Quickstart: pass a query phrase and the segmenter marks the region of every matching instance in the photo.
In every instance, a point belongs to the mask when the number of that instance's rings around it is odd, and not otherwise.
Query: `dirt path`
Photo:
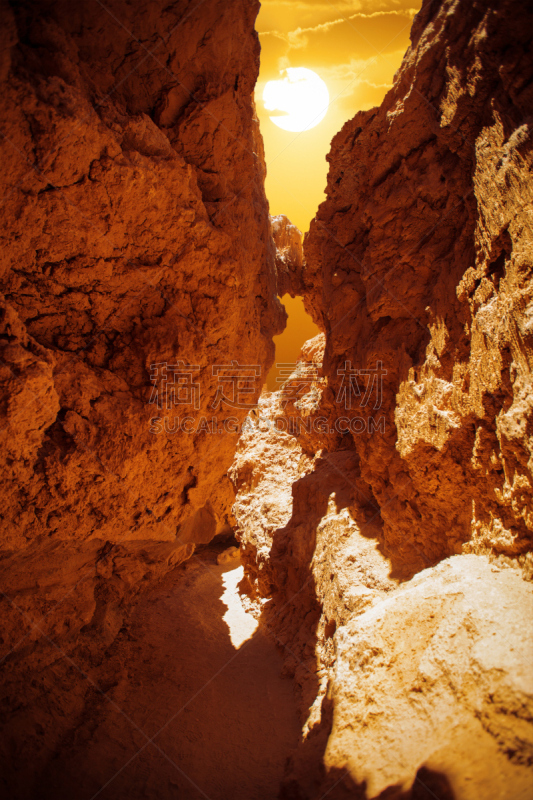
[[[213,551],[181,566],[138,600],[120,642],[113,646],[99,683],[108,675],[112,685],[104,688],[112,702],[95,692],[80,713],[80,724],[74,735],[63,744],[60,759],[50,764],[45,779],[47,796],[80,800],[123,800],[179,798],[189,800],[275,800],[286,759],[300,737],[292,682],[280,675],[282,660],[274,644],[259,629],[252,634],[255,624],[236,599],[235,586],[239,574],[234,567],[217,567]],[[239,641],[251,635],[241,646]]]

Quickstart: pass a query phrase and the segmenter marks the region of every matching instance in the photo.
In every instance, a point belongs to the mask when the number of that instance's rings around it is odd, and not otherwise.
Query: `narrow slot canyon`
[[[533,800],[533,217],[533,12],[524,0],[347,0],[327,4],[304,0],[80,0],[0,0],[1,163],[0,334],[1,501],[0,518],[0,798],[15,800]]]

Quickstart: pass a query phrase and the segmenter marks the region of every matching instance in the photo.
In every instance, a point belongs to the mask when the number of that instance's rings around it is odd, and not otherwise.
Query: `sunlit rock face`
[[[68,649],[86,641],[86,657],[97,660],[121,629],[126,596],[184,559],[226,525],[234,495],[227,475],[238,434],[176,431],[175,417],[235,418],[234,431],[248,409],[217,405],[215,399],[221,387],[215,365],[254,365],[264,377],[273,359],[272,336],[282,330],[284,314],[276,298],[274,251],[265,196],[263,151],[252,99],[259,63],[259,42],[253,26],[260,3],[243,0],[148,2],[65,3],[50,1],[0,4],[2,136],[0,286],[2,305],[0,324],[2,448],[1,585],[4,596],[2,656],[25,636],[26,669],[42,672],[58,655],[31,656],[30,642],[50,633]],[[85,691],[80,687],[60,709],[57,732],[47,746],[63,735]],[[179,362],[186,368],[181,403],[172,403],[172,370]],[[263,382],[258,377],[246,402],[256,400]],[[25,771],[11,753],[13,773]],[[17,677],[6,693],[17,696]],[[8,657],[18,665],[19,650]]]
[[[175,415],[208,416],[220,384],[211,367],[233,361],[265,367],[273,358],[272,333],[279,332],[281,313],[275,297],[274,259],[263,182],[262,146],[251,98],[258,68],[259,46],[253,27],[258,4],[209,0],[196,10],[187,3],[147,3],[139,8],[125,2],[68,8],[60,2],[5,5],[3,35],[8,38],[3,85],[2,191],[3,209],[1,290],[6,300],[3,318],[4,483],[11,499],[2,522],[3,547],[18,547],[41,536],[112,539],[119,533],[131,539],[173,540],[177,523],[208,502],[217,522],[228,509],[229,483],[224,478],[236,437],[150,434],[150,418],[166,414],[150,403],[156,364],[198,365],[190,380],[199,386],[192,403],[170,407],[168,429]]]
[[[347,416],[383,418],[384,432],[346,435],[360,457],[361,473],[380,510],[384,525],[384,546],[405,578],[455,552],[493,553],[527,562],[533,528],[531,470],[531,265],[533,257],[531,207],[533,72],[531,15],[528,2],[505,0],[481,5],[464,2],[426,2],[414,21],[411,46],[381,107],[357,114],[332,141],[326,201],[321,206],[305,242],[307,306],[328,336],[324,369],[332,388],[327,396],[332,415],[341,413],[336,399],[343,385],[346,360],[354,370],[383,368],[383,397],[372,396],[365,405],[354,395]]]
[[[531,639],[531,456],[530,415],[532,342],[529,333],[532,245],[531,200],[532,25],[528,3],[504,1],[480,5],[463,2],[426,2],[414,22],[411,46],[382,107],[357,114],[332,141],[327,196],[304,242],[304,296],[306,307],[325,333],[320,347],[309,343],[289,384],[259,402],[257,423],[243,434],[230,475],[238,491],[234,509],[246,567],[242,587],[285,651],[287,668],[302,686],[303,740],[288,766],[283,798],[424,798],[474,800],[479,797],[528,798],[530,794],[533,692]]]
[[[391,786],[423,796],[428,787],[439,798],[453,797],[470,800],[482,797],[529,798],[531,791],[533,680],[533,640],[525,634],[533,614],[533,587],[522,579],[516,570],[491,565],[487,556],[465,555],[448,558],[436,567],[425,570],[381,602],[338,630],[331,692],[336,704],[324,762],[334,771],[345,764],[353,782],[366,783],[368,797],[375,797]]]
[[[245,567],[241,589],[248,595],[250,607],[284,652],[286,670],[295,677],[301,689],[302,742],[289,761],[281,796],[318,799],[329,792],[335,798],[423,798],[428,792],[439,800],[518,797],[527,800],[530,792],[533,737],[533,640],[529,634],[533,609],[533,587],[518,570],[482,555],[466,554],[449,558],[402,583],[394,573],[394,560],[384,555],[381,518],[358,476],[358,453],[342,448],[326,417],[320,416],[320,400],[326,384],[319,374],[295,400],[306,367],[319,366],[320,343],[312,339],[305,348],[296,371],[280,392],[262,397],[240,440],[230,474],[238,491],[234,508]]]
[[[280,298],[289,293],[292,298],[301,295],[303,291],[303,279],[302,275],[303,261],[302,232],[284,215],[271,216],[272,234],[276,250],[276,261],[277,291]]]

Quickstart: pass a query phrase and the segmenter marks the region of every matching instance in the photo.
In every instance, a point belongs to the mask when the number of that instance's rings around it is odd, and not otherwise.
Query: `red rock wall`
[[[272,336],[282,330],[284,315],[275,293],[274,251],[265,196],[263,147],[251,96],[259,68],[259,42],[253,27],[260,3],[238,0],[78,3],[34,0],[1,4],[1,121],[0,374],[2,461],[0,534],[3,631],[1,654],[8,678],[2,688],[6,770],[2,770],[9,796],[37,796],[29,786],[75,721],[90,687],[63,656],[67,652],[84,671],[100,663],[121,628],[132,594],[227,527],[234,493],[227,476],[238,434],[151,433],[151,418],[183,416],[244,419],[246,408],[210,408],[220,384],[211,367],[233,361],[260,366],[264,377],[273,359]],[[180,406],[159,412],[151,403],[151,365],[179,361],[200,367],[193,379],[201,388],[199,407]],[[256,380],[250,402],[257,398],[263,380]],[[43,736],[35,734],[36,718],[42,720]]]
[[[379,361],[386,371],[380,408],[375,390],[369,403],[355,397],[347,417],[361,417],[365,431],[344,436],[345,446],[356,448],[369,497],[378,505],[383,522],[383,545],[399,576],[407,577],[450,554],[464,552],[493,553],[527,562],[533,528],[531,462],[531,340],[530,319],[532,248],[531,194],[533,78],[531,7],[521,0],[500,0],[491,3],[425,2],[414,22],[411,46],[381,107],[357,114],[332,140],[326,200],[321,206],[305,241],[307,306],[327,335],[324,370],[331,386],[326,401],[332,418],[346,412],[337,399],[346,360],[353,369],[375,369]],[[370,417],[384,425],[384,432],[370,430]],[[370,378],[358,378],[364,388]]]
[[[271,336],[279,330],[282,313],[274,297],[274,266],[263,180],[262,146],[251,97],[258,70],[259,46],[253,27],[258,3],[209,1],[196,8],[187,2],[132,4],[117,1],[109,4],[21,3],[3,6],[3,33],[8,45],[3,64],[1,289],[6,303],[2,318],[2,366],[4,485],[2,547],[19,548],[41,537],[172,540],[178,523],[209,502],[217,525],[228,511],[229,485],[225,478],[236,436],[151,435],[150,365],[177,361],[200,366],[201,404],[195,416],[208,415],[219,383],[210,368],[233,360],[266,368],[273,356]],[[171,410],[171,417],[191,410],[183,407]],[[242,409],[226,413],[242,419]]]

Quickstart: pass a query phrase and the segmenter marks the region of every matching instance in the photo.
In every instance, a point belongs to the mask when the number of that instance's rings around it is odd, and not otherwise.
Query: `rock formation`
[[[141,587],[191,555],[196,545],[229,528],[233,492],[226,474],[234,453],[238,426],[257,397],[274,355],[272,337],[283,329],[284,315],[276,295],[274,252],[264,188],[264,157],[252,96],[259,65],[259,42],[253,27],[259,2],[218,0],[134,3],[123,1],[66,4],[60,0],[5,2],[1,2],[2,186],[0,362],[3,473],[1,526],[2,654],[9,679],[2,688],[5,748],[17,730],[15,752],[3,751],[11,765],[1,771],[8,796],[25,796],[26,761],[32,759],[32,781],[73,724],[87,690],[84,679],[54,708],[54,697],[46,698],[49,672],[60,653],[78,653],[83,670],[98,663],[123,626],[128,600]],[[35,718],[47,719],[45,738],[34,735]],[[247,384],[244,395],[235,391],[234,375]],[[66,659],[57,669],[65,676],[70,669]]]
[[[263,186],[262,147],[251,99],[258,67],[259,47],[253,27],[257,4],[210,2],[195,11],[187,3],[157,4],[139,15],[126,2],[80,7],[66,15],[62,2],[4,6],[10,58],[4,69],[3,172],[3,344],[4,446],[11,513],[3,518],[3,546],[16,548],[61,529],[61,540],[113,539],[120,530],[128,539],[173,540],[177,523],[208,503],[216,520],[228,509],[223,476],[232,455],[231,437],[153,435],[148,421],[159,414],[150,401],[154,389],[189,402],[171,404],[170,414],[211,415],[220,382],[211,367],[235,361],[265,367],[272,359],[271,333],[279,331],[283,313],[276,303],[273,258]],[[174,365],[198,365],[178,390],[179,371],[165,376],[163,364]],[[175,478],[171,493],[166,490],[169,470]],[[213,486],[221,481],[220,496],[213,495]]]
[[[330,381],[329,403],[333,411],[341,387],[354,386],[358,377],[342,374],[347,361],[353,370],[383,369],[383,393],[365,401],[354,394],[348,416],[383,419],[383,433],[356,435],[353,443],[361,459],[361,474],[380,509],[386,551],[394,555],[396,569],[404,578],[448,555],[461,552],[496,553],[528,563],[532,532],[529,418],[531,348],[528,309],[531,293],[532,228],[530,219],[533,99],[530,18],[527,2],[499,2],[484,4],[426,2],[414,21],[411,46],[382,107],[356,115],[332,141],[326,203],[321,206],[306,241],[306,306],[328,335],[324,370]]]
[[[292,297],[300,296],[304,290],[303,277],[302,273],[303,265],[302,235],[298,228],[284,215],[271,216],[272,235],[276,250],[276,267],[277,289],[278,296],[282,297],[288,293]]]
[[[304,242],[303,291],[306,308],[324,332],[323,363],[317,341],[305,348],[298,368],[280,392],[261,399],[256,418],[241,438],[231,474],[238,493],[234,509],[246,568],[242,586],[257,614],[286,652],[286,669],[296,676],[302,690],[303,739],[286,775],[283,797],[309,800],[321,798],[530,798],[533,734],[533,653],[531,642],[532,511],[531,412],[532,183],[533,27],[529,5],[521,0],[478,3],[426,0],[414,21],[411,46],[381,107],[357,114],[332,141],[327,195]]]

